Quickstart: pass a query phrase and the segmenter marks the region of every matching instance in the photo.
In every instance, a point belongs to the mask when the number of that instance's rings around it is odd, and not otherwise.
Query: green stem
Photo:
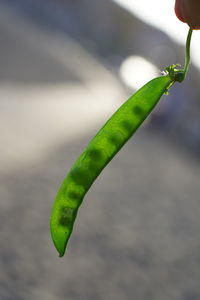
[[[172,65],[167,67],[166,70],[167,74],[173,79],[173,82],[179,82],[181,83],[185,78],[187,74],[190,62],[190,51],[191,41],[193,29],[190,28],[188,32],[186,43],[185,52],[185,59],[184,68],[182,69],[176,68],[180,66],[180,64]],[[173,84],[172,82],[171,86]]]
[[[186,43],[185,56],[185,62],[183,72],[183,80],[184,80],[187,74],[189,66],[190,60],[190,50],[191,40],[193,29],[190,28],[188,32]]]

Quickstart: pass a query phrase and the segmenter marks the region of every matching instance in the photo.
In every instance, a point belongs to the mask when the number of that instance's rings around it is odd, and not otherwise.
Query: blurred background
[[[135,135],[106,168],[89,191],[81,208],[64,258],[59,258],[50,239],[49,228],[49,218],[54,197],[67,171],[91,138],[113,112],[137,89],[171,64],[184,62],[184,43],[187,33],[187,26],[176,19],[173,11],[174,1],[146,0],[99,0],[0,0],[0,134],[1,138],[0,173],[0,300],[53,300],[57,299],[78,300],[120,300],[124,299],[151,300],[200,300],[200,205],[199,201],[200,187],[199,183],[200,131],[200,33],[195,31],[192,43],[192,62],[186,81],[181,85],[177,83],[172,87],[168,96],[164,96],[155,110]]]

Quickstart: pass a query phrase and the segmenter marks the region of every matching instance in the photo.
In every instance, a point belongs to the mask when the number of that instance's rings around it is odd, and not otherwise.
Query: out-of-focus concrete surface
[[[93,127],[97,128],[119,105],[119,101],[125,94],[120,84],[110,72],[72,40],[61,35],[42,30],[32,25],[19,14],[18,19],[14,11],[2,7],[0,13],[0,34],[1,50],[0,63],[1,67],[0,74],[0,98],[2,127],[1,144],[2,154],[0,159],[1,165],[5,170],[16,165],[17,161],[21,163],[35,158],[40,160],[43,151],[49,152],[57,143],[74,138],[88,132]]]
[[[51,242],[49,232],[49,217],[54,196],[67,170],[97,129],[125,97],[125,93],[116,78],[93,57],[71,40],[37,28],[22,16],[1,6],[0,11],[0,65],[0,116],[1,122],[0,133],[1,139],[0,200],[0,300],[53,300],[57,299],[78,300],[119,300],[124,299],[151,300],[200,300],[200,209],[199,162],[166,139],[159,130],[156,134],[149,130],[141,129],[109,165],[104,171],[86,196],[77,218],[76,224],[65,257],[60,260]]]

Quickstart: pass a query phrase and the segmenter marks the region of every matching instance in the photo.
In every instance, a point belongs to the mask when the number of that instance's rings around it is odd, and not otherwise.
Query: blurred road
[[[3,151],[0,161],[5,170],[12,168],[19,162],[19,164],[35,159],[40,159],[44,150],[44,155],[57,144],[81,135],[89,130],[94,130],[119,106],[120,100],[125,96],[120,84],[111,73],[73,41],[68,38],[61,36],[56,32],[51,33],[46,30],[41,30],[18,15],[2,6],[0,13],[0,36],[1,50],[0,63],[1,67],[0,74],[1,119],[3,124],[1,133]]]
[[[24,17],[1,6],[0,11],[0,114],[1,124],[0,131],[1,141],[0,232],[0,300],[55,300],[59,299],[76,300],[120,300],[124,299],[151,300],[200,300],[200,228],[199,177],[200,173],[199,162],[171,143],[160,132],[154,133],[149,130],[141,129],[104,171],[87,195],[79,213],[73,235],[70,240],[68,250],[64,258],[59,259],[49,237],[49,217],[54,196],[67,170],[97,129],[126,96],[122,87],[109,70],[101,65],[97,58],[91,56],[71,40],[56,33],[39,28]]]

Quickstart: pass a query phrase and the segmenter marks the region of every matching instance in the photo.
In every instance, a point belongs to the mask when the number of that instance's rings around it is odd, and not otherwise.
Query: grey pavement
[[[73,41],[56,33],[44,31],[13,11],[9,11],[2,6],[0,12],[1,67],[0,72],[1,165],[0,172],[1,183],[0,188],[0,300],[55,300],[59,299],[76,300],[120,300],[124,299],[151,300],[200,300],[200,208],[199,161],[184,152],[182,148],[172,143],[159,131],[141,128],[103,172],[86,196],[80,210],[66,254],[63,258],[59,258],[51,242],[49,231],[49,218],[54,197],[58,188],[70,166],[97,129],[127,95],[118,81],[107,68]]]

